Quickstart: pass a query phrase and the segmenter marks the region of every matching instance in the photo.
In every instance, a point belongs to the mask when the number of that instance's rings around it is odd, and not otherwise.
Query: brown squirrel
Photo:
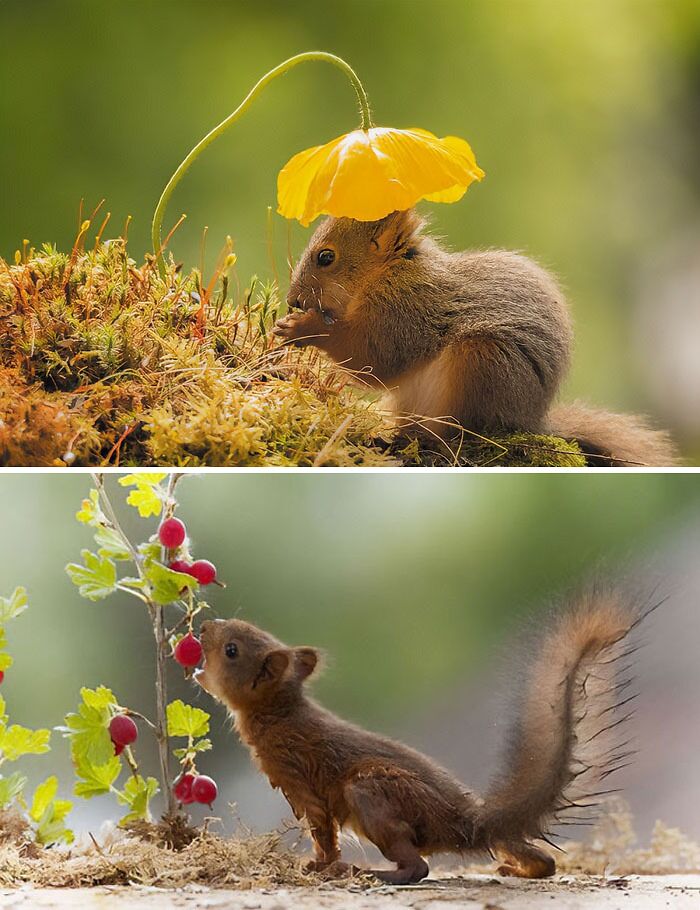
[[[287,315],[276,322],[275,335],[298,346],[315,345],[369,384],[391,390],[397,415],[420,421],[432,433],[447,439],[459,427],[479,433],[518,431],[549,433],[578,441],[590,465],[633,465],[670,466],[677,461],[668,433],[649,428],[641,418],[592,409],[582,404],[551,406],[568,366],[573,333],[565,297],[553,277],[530,259],[507,250],[449,253],[423,231],[424,221],[413,210],[397,211],[376,222],[329,218],[320,224],[292,274]]]
[[[437,852],[490,854],[500,860],[499,873],[524,877],[549,877],[555,872],[555,860],[532,840],[548,840],[549,825],[580,819],[576,812],[596,805],[590,798],[614,791],[597,788],[630,754],[615,735],[629,715],[618,716],[618,709],[632,700],[627,690],[632,679],[619,680],[617,661],[633,653],[624,642],[628,634],[653,608],[640,610],[619,593],[590,590],[545,623],[546,632],[533,641],[532,656],[522,687],[515,728],[511,733],[505,769],[482,800],[473,794],[448,772],[414,749],[346,722],[318,704],[307,693],[305,684],[319,666],[320,653],[312,647],[290,647],[243,620],[213,620],[200,625],[205,664],[196,674],[196,682],[231,710],[237,731],[274,787],[282,790],[296,817],[307,821],[317,856],[306,868],[337,877],[355,870],[340,861],[339,830],[346,827],[375,844],[396,869],[372,872],[381,880],[394,884],[416,883],[429,873],[424,857]]]

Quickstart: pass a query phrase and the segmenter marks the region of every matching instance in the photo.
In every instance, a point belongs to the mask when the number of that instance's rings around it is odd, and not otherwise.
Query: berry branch
[[[190,545],[184,523],[173,515],[178,505],[175,494],[181,474],[138,473],[119,478],[119,485],[131,488],[126,502],[136,508],[142,518],[162,516],[157,532],[136,546],[124,532],[105,487],[103,475],[93,475],[94,486],[75,518],[93,528],[97,552],[82,550],[83,564],[71,563],[65,569],[83,597],[96,602],[119,590],[139,599],[147,608],[154,635],[156,718],[152,721],[137,711],[120,705],[109,688],[81,689],[82,701],[77,714],[68,714],[63,732],[71,739],[71,752],[78,779],[74,793],[87,798],[111,791],[129,810],[122,822],[150,818],[149,801],[159,789],[155,778],[142,779],[132,747],[139,735],[135,718],[144,722],[153,733],[156,741],[166,818],[174,819],[183,805],[192,802],[212,803],[217,788],[211,778],[196,773],[196,755],[212,747],[207,738],[209,714],[178,701],[167,704],[167,660],[170,655],[189,673],[202,660],[202,648],[193,631],[193,617],[209,606],[194,596],[199,587],[217,582],[215,565],[205,560],[190,561]],[[174,736],[188,736],[187,747],[173,750],[181,768],[174,784],[170,769],[170,739]],[[131,774],[122,790],[115,786],[124,760]],[[117,563],[133,564],[135,575],[118,577]],[[181,612],[168,629],[165,612],[170,610]]]

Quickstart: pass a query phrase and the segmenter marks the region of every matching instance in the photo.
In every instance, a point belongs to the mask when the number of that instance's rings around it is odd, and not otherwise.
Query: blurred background
[[[699,839],[697,756],[700,749],[698,643],[700,639],[700,479],[697,475],[615,474],[538,475],[384,474],[211,473],[184,477],[178,488],[180,511],[194,542],[194,555],[214,561],[227,588],[206,590],[214,612],[221,617],[239,616],[260,625],[290,644],[310,644],[328,651],[328,667],[314,688],[324,704],[356,721],[408,741],[451,768],[469,785],[483,791],[498,765],[509,715],[506,705],[519,686],[509,661],[517,628],[525,616],[535,628],[544,609],[569,588],[598,573],[625,578],[646,594],[656,585],[671,598],[648,624],[637,660],[642,695],[634,728],[640,751],[632,767],[618,775],[644,841],[657,817]],[[6,627],[14,663],[1,686],[12,721],[32,726],[56,726],[77,705],[80,686],[110,685],[121,703],[152,716],[154,696],[152,638],[144,608],[134,599],[118,593],[97,604],[81,599],[63,569],[92,543],[90,530],[72,518],[91,485],[89,475],[4,475],[0,476],[4,521],[0,523],[0,593],[6,597],[18,583],[28,587],[31,609]],[[216,777],[221,790],[215,809],[231,831],[237,818],[254,829],[266,829],[291,816],[284,799],[257,772],[231,729],[224,710],[170,663],[170,698],[181,697],[212,712],[213,751],[203,756],[198,770]],[[51,771],[59,775],[62,792],[69,796],[73,778],[67,743],[55,732],[52,755],[22,760],[34,783]],[[124,526],[134,542],[146,539],[158,527],[156,519],[142,520],[125,502],[126,492],[111,475],[107,485]],[[74,827],[95,830],[119,811],[110,798],[75,800]],[[146,772],[156,774],[155,747],[144,728],[137,751]]]
[[[646,410],[672,429],[692,462],[700,462],[700,5],[694,0],[336,0],[254,0],[180,0],[108,3],[91,0],[4,0],[0,5],[0,31],[8,37],[0,57],[0,171],[3,175],[0,214],[0,256],[11,257],[24,238],[70,248],[77,229],[79,200],[89,212],[103,196],[113,219],[105,236],[118,234],[131,213],[130,252],[138,261],[149,246],[149,221],[163,185],[191,146],[234,108],[262,73],[302,49],[326,49],[347,58],[364,80],[379,125],[416,126],[467,137],[488,177],[456,206],[426,206],[437,230],[454,247],[512,246],[556,269],[570,295],[577,326],[577,351],[566,393],[613,407]],[[273,273],[266,238],[267,205],[275,206],[275,175],[291,154],[356,127],[354,94],[341,74],[322,64],[305,65],[272,84],[244,119],[206,151],[178,189],[167,214],[171,226],[182,211],[189,215],[171,244],[176,257],[191,266],[199,263],[203,227],[209,226],[205,265],[209,270],[228,233],[234,237],[240,280]],[[275,216],[273,254],[285,291],[287,244],[297,257],[310,233]]]

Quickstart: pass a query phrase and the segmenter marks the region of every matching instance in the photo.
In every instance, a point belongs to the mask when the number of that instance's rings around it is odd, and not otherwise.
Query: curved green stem
[[[161,195],[154,213],[152,224],[152,242],[161,277],[165,270],[162,247],[161,230],[166,208],[175,188],[191,165],[205,148],[209,145],[246,111],[261,91],[276,77],[282,75],[300,63],[318,61],[328,62],[336,66],[345,73],[356,92],[360,108],[362,129],[367,130],[372,126],[368,99],[364,89],[356,73],[342,58],[326,52],[314,51],[298,54],[288,59],[271,70],[260,79],[236,109],[199,141],[184,159],[170,178]]]

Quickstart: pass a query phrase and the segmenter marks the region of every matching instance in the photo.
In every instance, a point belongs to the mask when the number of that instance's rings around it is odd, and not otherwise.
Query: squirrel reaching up
[[[396,869],[373,871],[380,880],[396,884],[417,883],[429,873],[424,857],[437,852],[489,854],[500,861],[500,874],[533,878],[553,875],[555,860],[533,840],[547,840],[550,825],[576,820],[578,809],[590,810],[610,774],[624,764],[628,751],[616,735],[629,715],[615,716],[628,701],[630,680],[617,679],[617,661],[632,654],[624,640],[649,611],[638,610],[617,593],[588,592],[566,610],[553,614],[533,647],[532,658],[522,686],[516,724],[510,738],[505,769],[482,799],[474,795],[447,771],[414,749],[346,722],[318,704],[307,692],[306,683],[319,666],[319,652],[311,647],[289,647],[261,629],[240,620],[203,621],[200,634],[206,663],[196,674],[196,682],[231,710],[237,731],[274,788],[281,789],[297,818],[306,820],[315,846],[315,860],[306,868],[336,877],[355,870],[340,861],[339,830],[346,827],[375,844]]]
[[[293,272],[287,300],[290,312],[276,323],[275,335],[298,346],[315,345],[369,384],[391,390],[396,414],[419,421],[444,439],[455,432],[454,424],[477,433],[512,431],[549,433],[578,441],[592,465],[673,465],[677,460],[668,434],[648,427],[641,418],[598,411],[579,404],[553,407],[554,398],[569,366],[572,330],[566,301],[554,278],[529,258],[507,251],[449,253],[423,231],[424,221],[412,210],[395,212],[376,222],[329,218],[320,224]]]

